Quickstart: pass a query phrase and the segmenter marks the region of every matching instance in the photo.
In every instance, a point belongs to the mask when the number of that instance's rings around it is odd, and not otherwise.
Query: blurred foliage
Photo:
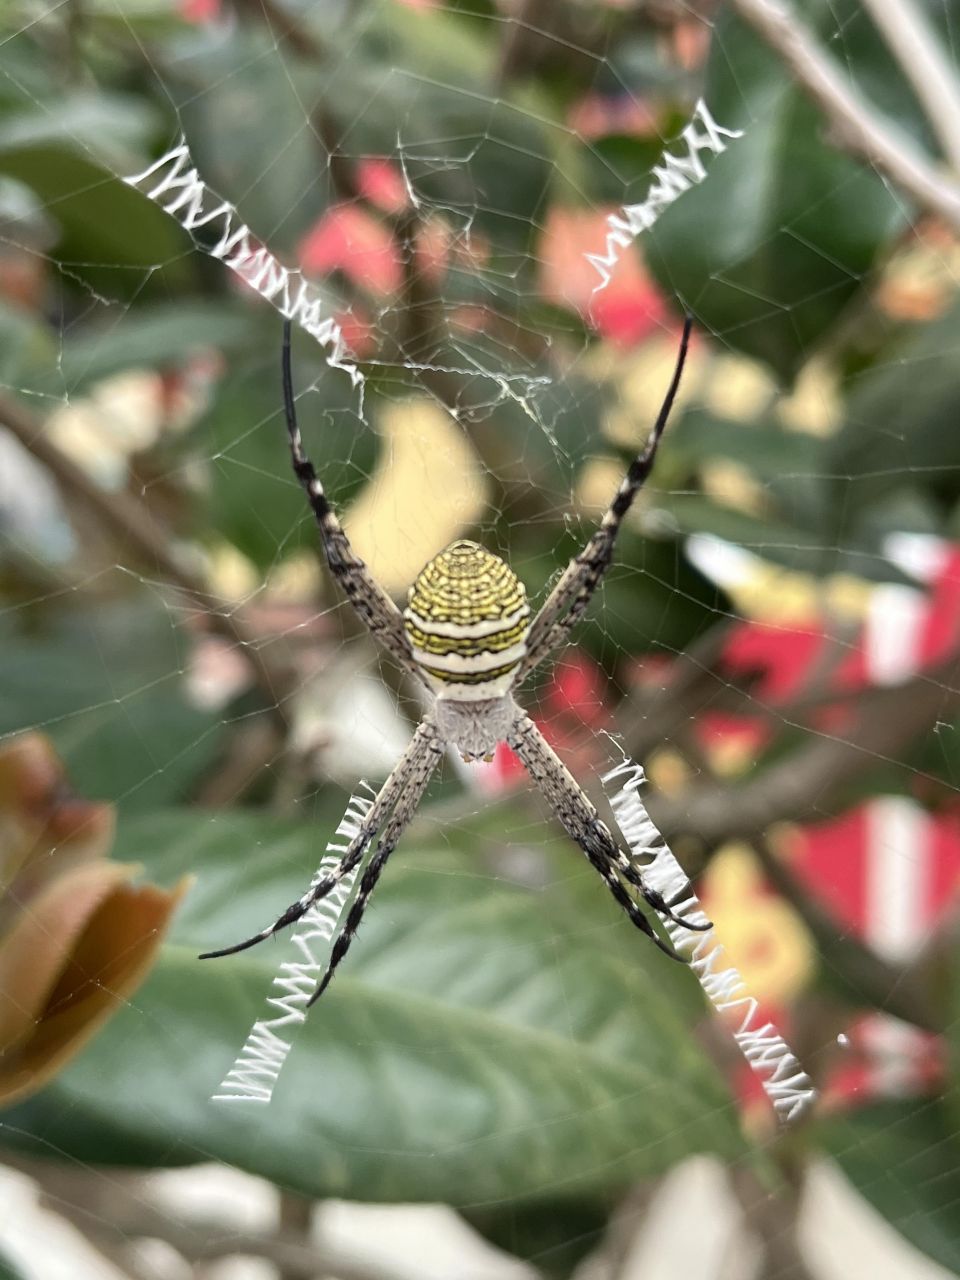
[[[118,975],[103,993],[128,997],[96,1039],[57,1080],[4,1115],[1,1141],[82,1161],[144,1168],[219,1159],[310,1195],[450,1202],[499,1245],[567,1275],[628,1188],[698,1151],[756,1164],[774,1187],[773,1161],[740,1131],[736,1075],[714,1061],[695,983],[634,935],[539,812],[516,797],[485,810],[448,774],[391,865],[349,964],[304,1026],[267,1113],[209,1104],[276,971],[274,947],[199,966],[195,953],[261,927],[305,885],[344,805],[330,775],[378,771],[407,726],[363,701],[356,724],[333,726],[315,711],[337,689],[367,699],[373,659],[316,567],[314,526],[289,469],[280,409],[277,314],[191,244],[171,219],[125,183],[184,133],[202,174],[285,263],[305,263],[321,241],[328,256],[319,284],[360,360],[363,400],[303,334],[294,341],[300,415],[310,454],[342,509],[379,483],[380,555],[416,541],[424,493],[393,490],[382,419],[390,405],[426,393],[468,442],[487,489],[479,521],[451,491],[450,519],[509,558],[537,600],[583,539],[658,408],[683,308],[693,311],[701,338],[652,483],[618,545],[618,562],[575,638],[613,677],[578,738],[591,786],[603,726],[659,738],[644,709],[664,659],[705,648],[741,606],[691,560],[687,535],[713,533],[775,566],[804,601],[842,582],[863,616],[867,582],[904,583],[885,546],[895,529],[954,537],[960,529],[957,241],[917,219],[902,196],[842,152],[779,64],[722,6],[714,22],[666,20],[651,7],[556,3],[547,34],[506,21],[494,1],[415,7],[392,0],[232,5],[218,22],[167,0],[90,0],[42,14],[17,0],[0,15],[0,392],[80,466],[89,494],[58,491],[26,449],[2,455],[12,480],[0,494],[0,736],[42,727],[82,793],[119,808],[118,854],[166,885],[197,875],[143,988]],[[833,1156],[857,1188],[907,1238],[948,1267],[960,1268],[949,1216],[955,1201],[956,1098],[876,1105],[811,1126],[802,1141]],[[717,120],[746,132],[635,250],[630,284],[601,317],[579,250],[546,279],[559,236],[584,221],[599,251],[609,211],[644,198],[653,165],[703,92]],[[800,8],[854,82],[923,147],[933,143],[903,75],[854,0],[808,0]],[[892,789],[951,804],[960,773],[947,706],[937,736],[867,761],[857,795]],[[207,585],[209,615],[248,622],[247,639],[229,645],[193,595],[169,589],[160,560],[97,518],[115,497],[133,498]],[[749,766],[761,774],[847,723],[787,713],[744,675],[745,698],[768,719]],[[724,713],[741,686],[727,673],[663,735],[687,751],[662,772],[677,788],[709,768],[688,730],[700,712]],[[173,899],[131,940],[136,914],[107,930],[139,975]],[[251,680],[247,644],[294,676]],[[66,851],[60,838],[39,843],[53,875]],[[960,4],[927,4],[937,22],[960,24]],[[531,700],[547,706],[561,679],[547,672]],[[665,331],[670,339],[641,379],[637,369]],[[111,416],[103,389],[134,406]],[[122,876],[109,893],[143,898]],[[836,626],[848,646],[853,609]],[[23,786],[1,796],[18,813]]]

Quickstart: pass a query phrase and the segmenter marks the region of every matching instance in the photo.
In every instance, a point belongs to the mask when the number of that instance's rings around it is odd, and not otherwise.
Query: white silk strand
[[[689,957],[690,966],[709,1000],[717,1010],[738,1020],[733,1036],[744,1057],[760,1081],[778,1117],[787,1123],[796,1120],[816,1099],[817,1091],[774,1024],[758,1021],[759,1003],[746,992],[745,983],[737,968],[722,964],[723,949],[712,932],[696,932],[667,919],[663,923],[677,952]],[[628,758],[603,776],[604,786],[622,778],[626,780],[611,802],[618,825],[647,884],[658,891],[677,915],[702,924],[707,920],[697,896],[690,890],[687,876],[649,817],[638,793],[646,778],[642,767]]]
[[[282,994],[268,997],[267,1003],[281,1010],[277,1015],[255,1022],[238,1056],[212,1096],[211,1101],[249,1101],[267,1104],[271,1101],[274,1086],[293,1043],[279,1034],[280,1030],[303,1023],[306,1017],[306,1007],[327,961],[327,950],[341,921],[360,866],[341,880],[327,896],[307,909],[290,940],[298,953],[298,960],[284,962],[272,983]],[[331,840],[310,887],[338,867],[351,842],[357,837],[373,803],[372,792],[370,797],[353,794],[336,832],[341,841]]]
[[[708,173],[700,153],[716,156],[728,149],[725,139],[735,140],[742,137],[744,131],[728,129],[716,123],[704,101],[699,99],[690,121],[681,134],[680,142],[685,145],[685,152],[675,155],[667,151],[653,171],[653,180],[645,199],[639,203],[625,206],[607,218],[608,231],[603,254],[586,254],[586,259],[597,271],[602,279],[593,292],[601,291],[608,283],[623,252],[643,232],[652,227],[664,211],[686,191],[704,181]]]
[[[224,263],[277,310],[312,336],[328,351],[327,364],[348,374],[355,386],[363,383],[363,375],[352,362],[339,324],[332,317],[324,317],[325,301],[317,287],[306,279],[300,271],[283,266],[255,237],[231,204],[211,191],[201,179],[183,136],[177,145],[142,172],[122,178],[126,184],[143,192],[190,234],[199,249]],[[196,234],[199,228],[208,229],[203,239]]]

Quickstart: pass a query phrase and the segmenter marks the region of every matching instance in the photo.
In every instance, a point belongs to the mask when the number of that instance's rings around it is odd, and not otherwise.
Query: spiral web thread
[[[319,290],[297,270],[284,267],[265,246],[258,243],[247,225],[241,222],[235,207],[209,189],[199,175],[184,137],[178,144],[141,173],[122,178],[125,184],[140,190],[186,230],[200,250],[221,261],[282,314],[308,332],[328,352],[327,364],[347,373],[355,386],[363,383],[363,375],[352,362],[340,326],[332,317],[324,317],[325,301]],[[208,236],[219,231],[219,237],[212,246],[196,235],[198,228],[209,228]]]
[[[690,967],[715,1009],[740,1020],[733,1037],[752,1070],[758,1077],[779,1119],[789,1123],[801,1116],[818,1096],[815,1088],[774,1024],[758,1022],[759,1003],[746,992],[744,981],[735,966],[721,967],[723,948],[716,940],[713,932],[694,932],[668,919],[663,921],[676,951],[689,956]],[[659,891],[677,915],[706,921],[700,902],[689,886],[687,876],[649,817],[638,792],[647,779],[641,766],[626,758],[601,778],[605,787],[621,778],[626,780],[610,802],[619,827],[649,886]]]
[[[342,879],[326,897],[311,906],[290,939],[299,954],[299,959],[282,963],[272,985],[283,994],[268,997],[267,1003],[281,1010],[276,1016],[256,1021],[235,1061],[212,1096],[211,1101],[251,1101],[268,1104],[271,1100],[274,1086],[292,1046],[292,1041],[278,1034],[281,1029],[303,1023],[306,1018],[306,1008],[327,958],[326,952],[341,920],[360,867]],[[373,803],[374,793],[363,783],[370,796],[353,793],[342,819],[311,882],[311,888],[338,867],[351,842],[356,839]]]

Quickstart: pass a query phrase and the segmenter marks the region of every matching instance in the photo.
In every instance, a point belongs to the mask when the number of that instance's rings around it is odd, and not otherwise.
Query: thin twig
[[[285,1189],[281,1188],[278,1191],[278,1213],[277,1232],[280,1237],[289,1236],[299,1237],[306,1242],[310,1242],[315,1203],[313,1199]],[[317,1273],[316,1259],[312,1258],[305,1267],[291,1260],[279,1266],[277,1280],[313,1280]]]
[[[771,1194],[769,1186],[761,1182],[753,1168],[745,1162],[728,1167],[729,1185],[740,1204],[746,1225],[755,1235],[760,1246],[761,1258],[757,1274],[777,1280],[814,1280],[814,1273],[803,1256],[799,1226],[804,1183],[804,1171],[802,1167],[792,1169],[781,1162],[781,1172],[787,1176],[776,1194]]]
[[[911,85],[940,144],[944,155],[955,173],[960,174],[960,88],[954,68],[945,55],[941,45],[915,0],[863,0],[863,7],[869,12],[874,23],[882,33],[889,48]]]
[[[891,122],[879,115],[859,96],[800,20],[787,0],[731,0],[731,5],[780,57],[795,79],[829,119],[838,145],[868,162],[910,196],[924,211],[944,219],[954,231],[960,232],[960,186],[939,171]]]
[[[163,580],[188,597],[198,608],[211,628],[230,642],[243,655],[268,702],[278,716],[283,699],[291,687],[292,669],[275,661],[262,646],[260,638],[249,625],[242,611],[234,607],[218,608],[203,581],[146,506],[125,493],[106,491],[99,486],[49,439],[42,424],[13,398],[0,394],[0,426],[7,428],[30,454],[53,476],[68,503],[76,501],[93,514],[125,551],[131,551],[156,569]]]
[[[104,1244],[110,1252],[141,1238],[163,1240],[189,1262],[195,1264],[233,1256],[262,1258],[287,1271],[316,1276],[335,1275],[340,1280],[397,1280],[400,1273],[366,1262],[347,1251],[315,1243],[298,1231],[261,1232],[239,1229],[231,1223],[165,1211],[155,1205],[148,1183],[120,1171],[98,1166],[73,1167],[12,1152],[5,1155],[6,1163],[33,1178],[41,1190],[41,1204],[69,1221],[99,1248]]]

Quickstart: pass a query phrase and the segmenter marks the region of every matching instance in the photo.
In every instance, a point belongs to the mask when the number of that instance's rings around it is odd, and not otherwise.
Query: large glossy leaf
[[[251,310],[240,299],[229,303],[215,303],[193,299],[184,299],[175,303],[165,303],[108,317],[105,323],[88,325],[77,338],[65,333],[56,371],[59,394],[72,395],[100,379],[129,368],[144,366],[155,369],[182,363],[196,353],[212,350],[230,352],[246,343],[253,345],[254,321]]]
[[[872,508],[881,517],[890,510],[891,496],[908,486],[940,502],[956,502],[960,495],[960,435],[955,428],[960,405],[957,365],[960,342],[960,307],[954,307],[936,322],[908,332],[883,353],[882,359],[850,383],[845,425],[830,447],[827,460],[833,496],[831,507],[837,521],[830,537],[847,538],[855,522],[867,520]]]
[[[46,102],[41,106],[24,95],[22,109],[0,116],[0,171],[29,186],[44,203],[59,232],[55,257],[69,268],[70,278],[88,282],[116,297],[130,297],[163,279],[168,285],[184,278],[186,268],[175,260],[186,242],[170,218],[119,179],[138,168],[138,146],[156,121],[152,110],[135,99],[80,95]]]
[[[214,758],[221,727],[220,717],[191,705],[183,683],[184,639],[157,601],[142,594],[131,602],[45,615],[43,633],[34,632],[36,610],[10,611],[0,625],[0,735],[41,727],[54,742],[76,789],[92,798],[117,800],[123,807],[144,809],[177,799],[192,790],[201,771]]]
[[[7,1139],[44,1145],[82,1159],[138,1164],[220,1158],[311,1194],[388,1200],[439,1199],[474,1206],[507,1198],[531,1201],[610,1192],[700,1149],[732,1157],[741,1151],[734,1105],[692,1030],[701,1006],[692,974],[670,963],[623,920],[575,848],[556,848],[544,828],[515,820],[500,827],[499,838],[421,823],[388,869],[361,935],[336,981],[301,1029],[269,1106],[208,1101],[264,1005],[284,944],[262,946],[227,960],[200,963],[196,952],[247,935],[300,892],[338,815],[329,809],[293,824],[247,814],[154,816],[121,829],[118,854],[144,860],[152,878],[171,881],[189,868],[199,877],[151,980],[61,1081],[8,1117]],[[490,869],[509,840],[527,867],[543,871],[541,887],[521,887]]]
[[[178,124],[190,142],[191,150],[207,184],[239,206],[242,218],[274,251],[291,250],[326,204],[327,157],[316,129],[310,126],[309,116],[317,90],[317,64],[301,65],[288,47],[280,51],[266,21],[239,24],[229,40],[212,40],[202,31],[182,41],[175,75],[170,78],[169,90],[176,102]],[[202,94],[195,93],[198,82],[206,87]]]
[[[821,1140],[859,1192],[906,1238],[952,1272],[960,1272],[960,1233],[957,1229],[957,1206],[960,1201],[960,1143],[957,1139],[955,1115],[938,1100],[914,1099],[873,1105],[834,1119],[819,1128]]]
[[[905,209],[870,168],[846,156],[826,139],[823,119],[756,36],[726,9],[716,24],[706,95],[713,116],[725,127],[745,129],[745,135],[711,163],[708,181],[682,195],[644,242],[659,280],[728,345],[766,362],[787,382],[793,376],[863,284],[864,277],[905,220]],[[890,84],[900,126],[919,119],[912,98],[869,20],[851,0],[810,0],[800,8],[832,53],[854,77]]]

